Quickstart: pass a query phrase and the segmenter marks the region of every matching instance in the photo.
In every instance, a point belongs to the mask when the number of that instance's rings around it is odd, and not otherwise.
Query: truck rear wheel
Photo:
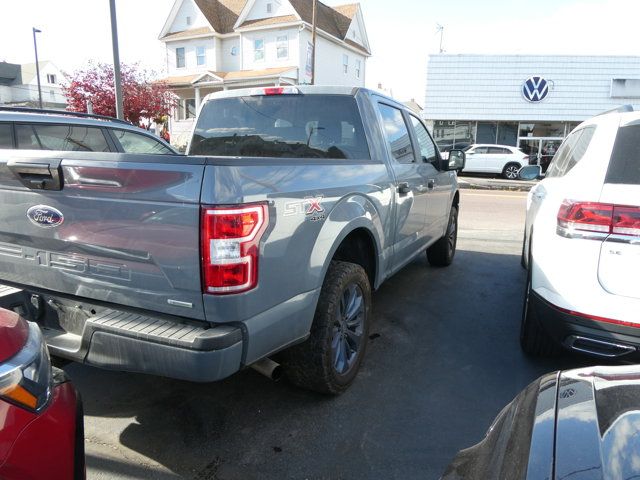
[[[304,342],[290,348],[282,353],[282,363],[285,373],[291,382],[298,386],[326,394],[339,394],[348,388],[356,376],[366,351],[370,321],[371,301],[371,289],[367,275],[363,268],[359,265],[347,262],[332,261],[327,272],[321,291],[309,338]]]
[[[446,232],[444,236],[427,249],[427,256],[429,263],[433,266],[447,266],[451,264],[453,260],[456,251],[458,223],[457,219],[458,215],[458,208],[454,205],[450,209],[450,214]]]

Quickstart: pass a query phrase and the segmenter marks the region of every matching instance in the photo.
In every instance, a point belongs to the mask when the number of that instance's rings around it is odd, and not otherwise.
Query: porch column
[[[195,106],[196,112],[197,112],[200,106],[201,101],[200,92],[200,87],[195,87]]]

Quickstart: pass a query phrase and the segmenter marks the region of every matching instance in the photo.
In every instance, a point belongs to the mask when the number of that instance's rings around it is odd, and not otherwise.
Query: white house
[[[36,67],[35,63],[21,65],[4,62],[0,62],[0,104],[18,106],[38,107],[39,101]],[[62,91],[62,84],[66,82],[64,74],[50,61],[39,62],[42,99],[44,108],[62,109],[66,108],[67,103]]]
[[[179,97],[179,106],[171,121],[172,144],[180,145],[185,143],[201,100],[206,94],[224,89],[287,84],[306,84],[311,82],[312,0],[176,0],[159,36],[166,48],[166,65],[168,76],[164,80]],[[371,55],[361,8],[358,3],[333,7],[317,2],[317,28],[315,84],[364,86],[366,59]]]

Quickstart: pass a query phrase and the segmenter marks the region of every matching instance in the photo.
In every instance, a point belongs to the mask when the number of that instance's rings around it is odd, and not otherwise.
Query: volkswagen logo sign
[[[27,214],[28,219],[35,225],[44,228],[51,228],[56,227],[62,224],[64,220],[63,214],[55,208],[45,205],[37,205],[28,209]]]
[[[522,88],[522,92],[525,99],[530,102],[540,102],[549,94],[549,82],[543,76],[535,75],[528,78],[524,83]]]

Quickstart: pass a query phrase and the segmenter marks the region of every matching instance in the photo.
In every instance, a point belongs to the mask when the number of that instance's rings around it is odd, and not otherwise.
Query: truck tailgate
[[[200,279],[199,218],[199,199],[204,168],[202,159],[172,155],[142,155],[74,152],[0,151],[0,281],[64,294],[196,319],[204,319]]]

